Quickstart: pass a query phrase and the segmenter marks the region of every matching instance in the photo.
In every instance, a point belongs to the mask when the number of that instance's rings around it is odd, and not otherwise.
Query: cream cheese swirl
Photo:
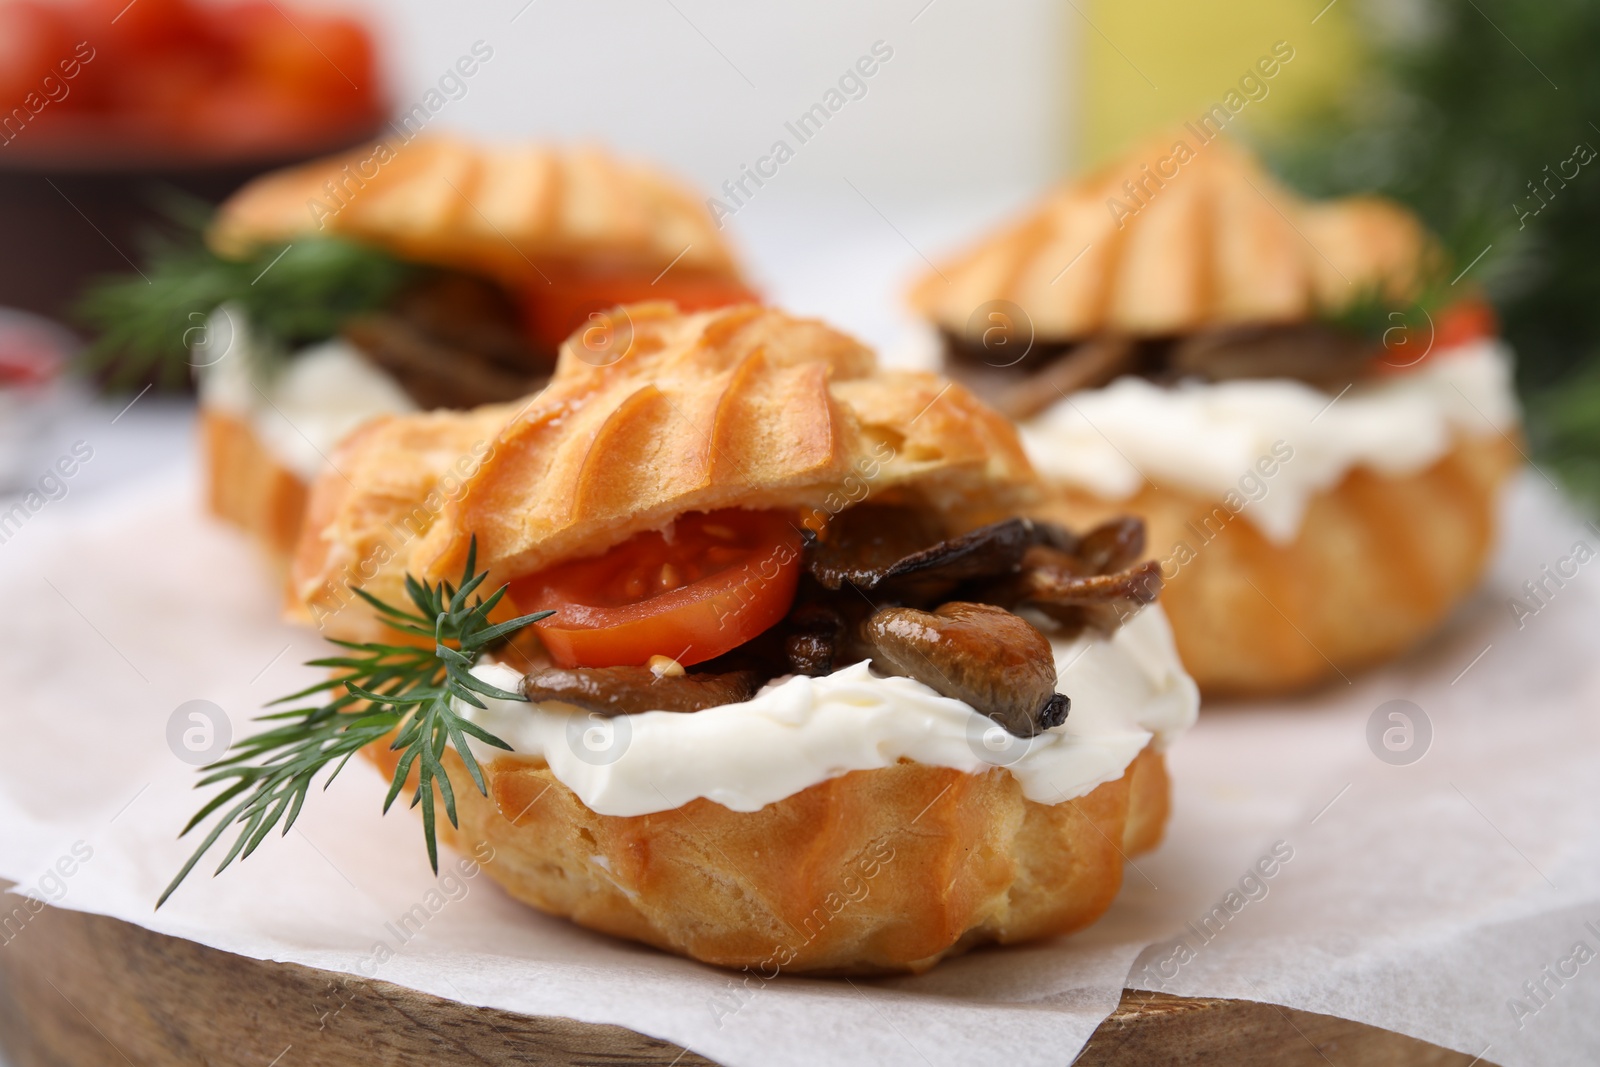
[[[397,381],[371,363],[349,343],[338,338],[309,346],[284,359],[282,367],[273,367],[251,334],[246,316],[238,309],[225,305],[212,314],[193,349],[191,362],[198,369],[201,404],[247,423],[266,450],[284,467],[309,482],[328,465],[328,457],[340,441],[358,426],[379,415],[409,413],[417,407]]]
[[[1248,496],[1242,514],[1275,543],[1293,541],[1314,495],[1332,488],[1358,465],[1395,478],[1419,472],[1446,455],[1458,437],[1508,432],[1520,422],[1512,380],[1511,351],[1498,340],[1481,340],[1434,353],[1416,369],[1359,384],[1336,398],[1296,380],[1268,379],[1162,385],[1131,376],[1064,398],[1020,428],[1024,447],[1041,474],[1108,500],[1125,500],[1146,483],[1187,490],[1207,500],[1222,501],[1231,491]],[[1251,473],[1266,456],[1274,473],[1267,481]]]
[[[974,773],[1002,766],[1017,778],[1027,799],[1050,805],[1084,795],[1100,784],[1117,779],[1148,743],[1163,749],[1195,721],[1198,691],[1178,660],[1167,621],[1157,606],[1142,611],[1109,637],[1088,634],[1054,646],[1059,689],[1073,699],[1066,723],[1033,739],[1017,739],[964,703],[947,697],[910,678],[880,676],[863,661],[824,677],[791,676],[774,680],[749,701],[683,714],[654,711],[607,719],[558,702],[528,703],[484,698],[485,710],[458,702],[455,710],[510,744],[517,756],[540,760],[591,809],[603,815],[632,816],[668,810],[700,797],[737,811],[753,811],[838,775],[893,765],[902,759]],[[516,690],[521,676],[507,665],[484,663],[473,672],[501,689]],[[506,758],[503,751],[472,741],[478,759]]]

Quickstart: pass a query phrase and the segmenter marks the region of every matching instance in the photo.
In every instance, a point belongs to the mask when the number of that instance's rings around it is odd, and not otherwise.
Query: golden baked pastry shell
[[[1162,755],[1147,746],[1121,777],[1073,800],[1051,805],[1025,799],[1018,781],[1004,768],[973,774],[908,761],[826,780],[754,812],[736,812],[704,798],[649,816],[620,817],[595,814],[539,760],[502,758],[485,767],[489,796],[478,794],[454,750],[445,753],[461,822],[458,831],[440,817],[440,836],[459,850],[488,858],[483,869],[516,899],[589,928],[709,963],[774,976],[778,973],[866,974],[925,971],[940,960],[986,943],[1012,943],[1069,933],[1091,924],[1108,908],[1120,887],[1124,858],[1157,846],[1169,811],[1169,783]],[[390,774],[395,755],[380,741],[365,754]]]
[[[211,514],[245,531],[263,547],[273,562],[285,571],[296,546],[307,502],[308,488],[295,473],[280,464],[262,443],[247,423],[217,409],[202,406],[199,417],[204,505]]]
[[[545,390],[517,404],[376,418],[345,438],[330,456],[330,468],[315,481],[291,576],[299,619],[325,626],[329,635],[362,640],[382,631],[371,611],[348,592],[353,583],[390,602],[402,602],[405,573],[427,581],[457,580],[473,543],[477,568],[490,572],[489,587],[570,559],[596,555],[640,532],[663,528],[681,514],[732,507],[785,509],[823,519],[872,495],[913,494],[957,523],[974,525],[1016,512],[1038,487],[1012,425],[963,387],[930,374],[878,369],[870,349],[824,324],[751,304],[686,315],[667,303],[626,306],[629,343],[599,359],[577,334],[564,345],[556,373]]]
[[[696,192],[653,168],[621,160],[594,146],[559,147],[534,143],[496,145],[430,131],[407,139],[395,138],[265,174],[249,182],[221,206],[207,236],[219,254],[235,257],[311,235],[335,235],[376,246],[408,260],[474,271],[516,287],[548,284],[547,276],[576,269],[629,268],[653,273],[671,265],[684,272],[733,278],[741,274],[730,250]]]
[[[1123,513],[1142,516],[1147,524],[1147,553],[1161,562],[1165,583],[1161,603],[1170,621],[1182,662],[1206,695],[1261,696],[1284,693],[1353,675],[1358,669],[1390,659],[1427,637],[1479,582],[1492,547],[1498,491],[1520,461],[1514,444],[1498,434],[1460,438],[1445,456],[1417,474],[1392,478],[1360,467],[1313,500],[1297,536],[1288,545],[1270,542],[1243,514],[1233,515],[1221,504],[1170,488],[1147,486],[1134,498],[1111,501],[1056,483],[1040,513],[1077,529]]]

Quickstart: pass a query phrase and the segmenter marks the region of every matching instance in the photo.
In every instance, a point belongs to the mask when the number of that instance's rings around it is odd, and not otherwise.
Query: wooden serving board
[[[704,1067],[713,1063],[690,1050],[619,1027],[468,1006],[395,985],[291,964],[257,961],[158,933],[117,919],[45,907],[0,948],[0,1040],[12,1067],[162,1067],[221,1064],[267,1067],[455,1067],[459,1065],[657,1065],[661,1067]],[[1484,1061],[1358,1022],[1248,1001],[1184,998],[1125,990],[1119,1009],[1098,1028],[1076,1063],[1082,1066],[1169,1064],[1406,1067],[1492,1067]]]

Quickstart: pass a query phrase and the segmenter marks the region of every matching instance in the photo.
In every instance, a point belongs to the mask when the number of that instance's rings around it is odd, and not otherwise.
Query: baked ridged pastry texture
[[[1178,490],[1147,485],[1136,497],[1112,502],[1064,485],[1053,485],[1042,515],[1070,524],[1088,525],[1112,516],[1135,513],[1146,520],[1149,554],[1164,561],[1162,606],[1169,619],[1182,663],[1206,695],[1259,696],[1286,692],[1344,676],[1398,654],[1426,637],[1480,581],[1493,540],[1497,492],[1520,462],[1514,446],[1501,436],[1461,437],[1443,458],[1418,474],[1391,477],[1357,467],[1336,486],[1314,497],[1297,538],[1284,545],[1267,540],[1244,515],[1231,516],[1223,505]],[[1175,552],[1181,542],[1193,553]]]
[[[1254,159],[1220,135],[1204,145],[1188,128],[1177,128],[1088,176],[1056,188],[1025,215],[918,279],[910,301],[925,318],[974,343],[993,322],[973,313],[989,301],[1007,300],[1025,311],[1038,341],[1069,341],[1105,332],[1141,337],[1189,333],[1231,325],[1299,322],[1382,289],[1393,299],[1407,299],[1437,253],[1416,218],[1393,202],[1367,197],[1308,204],[1270,177]],[[1185,163],[1170,162],[1180,141],[1194,153]],[[1123,185],[1126,181],[1140,187],[1137,201]]]
[[[207,238],[220,254],[238,256],[257,246],[286,242],[308,233],[337,234],[386,248],[407,259],[479,272],[512,284],[539,284],[538,269],[573,262],[660,271],[677,258],[674,269],[737,276],[737,266],[712,219],[691,191],[655,170],[627,163],[596,147],[564,148],[537,145],[493,146],[428,132],[405,142],[384,142],[271,173],[249,183],[222,205]]]
[[[870,349],[821,323],[750,304],[685,316],[669,304],[643,304],[616,313],[614,341],[591,349],[580,332],[564,344],[551,385],[522,404],[462,413],[437,412],[375,421],[345,441],[316,485],[292,578],[304,615],[321,620],[350,599],[340,588],[353,565],[362,563],[358,582],[380,597],[399,597],[405,571],[433,580],[457,577],[475,535],[478,566],[490,570],[492,585],[570,558],[595,555],[637,533],[663,527],[680,514],[728,507],[816,509],[831,515],[871,494],[912,493],[959,522],[977,526],[1033,498],[1038,484],[1011,425],[964,388],[931,374],[879,370]],[[475,453],[471,476],[445,493],[436,492],[442,472],[456,468],[465,450]],[[396,538],[395,523],[425,527],[425,536]],[[340,628],[365,626],[358,611],[340,611]]]
[[[313,483],[291,563],[288,614],[293,619],[314,624],[332,638],[373,639],[390,634],[351,589],[361,587],[393,604],[408,603],[403,580],[413,550],[493,448],[497,434],[519,409],[519,405],[490,405],[467,411],[443,410],[377,418],[356,429],[335,448],[322,475]]]
[[[864,974],[926,970],[941,959],[985,943],[1012,943],[1068,933],[1093,923],[1109,906],[1121,885],[1124,857],[1156,847],[1168,813],[1169,785],[1162,755],[1147,747],[1121,777],[1054,806],[1026,800],[1014,776],[1002,769],[974,774],[909,762],[829,779],[754,812],[736,812],[703,798],[657,814],[631,817],[602,816],[589,809],[538,760],[503,758],[485,767],[489,796],[479,795],[453,750],[444,757],[457,797],[459,830],[440,820],[440,837],[466,852],[487,841],[494,855],[483,868],[516,899],[589,928],[727,967],[786,973]],[[395,755],[380,742],[366,752],[387,773],[392,773]]]
[[[201,447],[206,508],[214,515],[246,531],[265,549],[272,561],[286,568],[295,550],[306,505],[307,487],[296,474],[280,464],[256,435],[248,423],[204,405],[200,409]]]

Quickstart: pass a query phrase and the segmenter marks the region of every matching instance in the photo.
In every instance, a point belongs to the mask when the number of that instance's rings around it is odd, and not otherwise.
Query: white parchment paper
[[[214,701],[240,735],[261,703],[315,678],[300,662],[323,651],[316,637],[274,622],[279,591],[243,538],[200,515],[186,470],[87,506],[47,505],[0,547],[0,599],[8,608],[0,659],[5,760],[0,765],[0,876],[62,907],[102,913],[244,955],[373,976],[473,1004],[629,1026],[728,1064],[1066,1064],[1130,987],[1258,1000],[1360,1019],[1508,1065],[1593,1062],[1600,1050],[1600,563],[1566,563],[1578,542],[1600,549],[1600,532],[1578,523],[1535,474],[1523,479],[1508,508],[1509,529],[1490,584],[1441,636],[1403,662],[1287,704],[1207,708],[1198,727],[1172,752],[1176,810],[1163,848],[1131,866],[1112,912],[1084,934],[1039,945],[975,953],[915,979],[753,981],[587,932],[521,907],[447,853],[433,878],[411,813],[378,817],[383,783],[366,764],[352,764],[327,793],[314,794],[296,829],[214,880],[202,868],[158,914],[151,905],[189,850],[174,834],[197,805],[193,770],[168,747],[168,720],[188,700]],[[307,1036],[340,1023],[333,1003],[305,1006]],[[1392,748],[1368,742],[1369,721],[1378,709]],[[1524,581],[1544,582],[1538,602],[1525,595]]]

